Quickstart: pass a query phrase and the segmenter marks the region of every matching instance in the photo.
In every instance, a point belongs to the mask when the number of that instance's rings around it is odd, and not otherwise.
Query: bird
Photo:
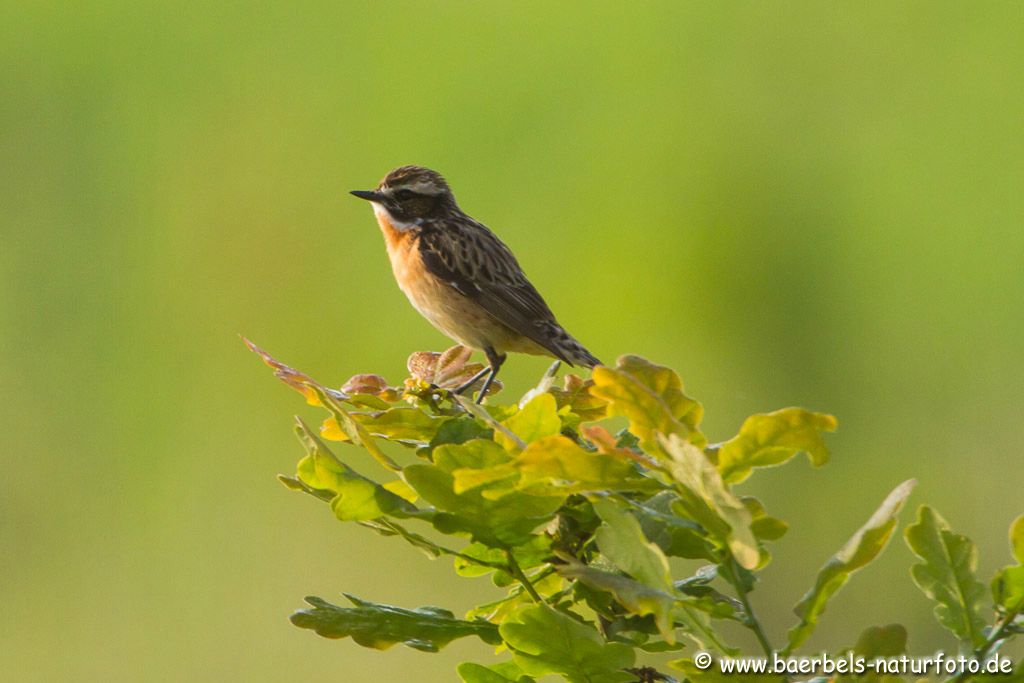
[[[487,375],[476,401],[480,404],[510,352],[549,356],[568,364],[592,368],[602,363],[560,325],[546,302],[528,279],[512,251],[487,226],[464,213],[442,174],[424,167],[409,165],[391,170],[373,190],[354,190],[349,193],[372,204],[376,219],[383,234],[394,277],[413,307],[441,332],[461,345],[483,352],[489,364],[453,393],[462,393]]]

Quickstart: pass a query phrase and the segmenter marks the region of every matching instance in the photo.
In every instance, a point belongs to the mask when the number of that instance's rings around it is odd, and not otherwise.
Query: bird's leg
[[[491,347],[486,347],[484,350],[490,365],[490,371],[478,395],[476,402],[481,404],[506,357],[504,354],[499,354]]]
[[[498,368],[493,366],[489,368],[488,367],[489,373],[477,397],[476,402],[478,404],[482,404],[483,400],[493,381],[496,376]]]
[[[469,380],[452,391],[453,394],[461,394],[472,386],[483,377],[491,371],[491,367],[484,367]]]

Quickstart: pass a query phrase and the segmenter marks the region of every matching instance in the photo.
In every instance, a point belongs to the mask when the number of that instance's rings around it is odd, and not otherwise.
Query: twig
[[[460,552],[449,549],[442,546],[437,546],[440,548],[447,554],[451,556],[456,557],[465,561],[492,569],[504,571],[510,568],[505,565],[500,563],[483,560],[466,555]]]
[[[517,435],[489,414],[485,408],[460,395],[453,394],[452,396],[461,407],[469,413],[485,422],[490,426],[501,433],[515,444],[521,450],[526,448],[526,443]]]
[[[508,567],[511,571],[512,575],[522,584],[524,588],[534,601],[538,603],[544,603],[543,599],[536,590],[515,559],[511,550],[505,550],[508,563]]]
[[[764,630],[753,609],[747,593],[739,577],[735,559],[730,552],[726,551],[727,555],[726,562],[721,563],[722,568],[726,569],[725,578],[735,589],[742,605],[746,616],[745,624],[754,634],[766,656],[771,657],[775,651],[770,643]]]
[[[440,555],[445,555],[458,558],[470,563],[496,570],[509,571],[509,567],[505,564],[472,557],[461,552],[441,545],[411,531],[394,521],[386,518],[381,518],[376,520],[362,521],[356,523],[382,533],[381,529],[385,530],[388,535],[394,535],[402,537],[415,546],[417,546],[413,539],[422,542],[422,544],[434,549]]]
[[[1008,631],[1024,608],[1024,601],[1013,609],[1008,611],[997,627],[994,628],[984,643],[974,651],[974,658],[980,662],[987,659],[994,649],[997,649],[1006,636]],[[965,670],[955,676],[945,679],[944,683],[960,683],[970,678],[972,674]]]

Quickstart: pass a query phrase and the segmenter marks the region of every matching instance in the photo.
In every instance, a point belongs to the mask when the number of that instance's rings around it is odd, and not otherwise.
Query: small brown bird
[[[384,236],[395,279],[414,307],[440,331],[462,345],[485,352],[489,366],[455,392],[462,392],[486,374],[487,378],[476,401],[481,402],[509,351],[550,356],[567,363],[593,367],[601,362],[576,341],[557,321],[547,304],[525,275],[511,250],[486,226],[467,215],[459,208],[447,183],[438,172],[415,166],[404,166],[391,171],[373,191],[351,191],[357,197],[370,201]]]

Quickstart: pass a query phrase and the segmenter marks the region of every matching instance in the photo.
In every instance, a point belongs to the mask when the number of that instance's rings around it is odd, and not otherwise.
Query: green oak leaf
[[[673,506],[682,509],[686,516],[699,524],[729,550],[740,566],[746,569],[754,569],[761,564],[761,552],[751,527],[752,517],[746,506],[728,489],[717,470],[707,457],[703,450],[673,434],[667,438],[661,437],[662,448],[670,459],[668,466],[671,474],[680,486],[680,498]]]
[[[418,445],[429,443],[445,423],[451,419],[449,416],[433,416],[416,407],[393,407],[386,410],[371,413],[359,412],[349,412],[350,417],[362,425],[371,435],[401,442],[411,442]],[[337,419],[333,416],[326,419],[321,429],[322,436],[334,440],[349,440],[348,434],[341,427]]]
[[[457,444],[444,444],[434,449],[433,454],[434,465],[449,473],[464,469],[479,470],[485,470],[508,462],[512,456],[506,450],[490,439],[473,439]]]
[[[336,425],[353,444],[364,447],[380,464],[393,471],[398,471],[402,468],[382,451],[369,431],[347,411],[335,397],[318,385],[312,387],[319,401],[331,414]]]
[[[629,430],[638,438],[645,451],[655,455],[659,449],[657,434],[675,434],[702,447],[707,441],[698,429],[704,411],[700,403],[683,393],[683,385],[678,375],[671,369],[653,364],[636,356],[619,357],[616,367],[596,366],[591,374],[595,385],[589,389],[592,395],[607,401],[609,416],[621,415],[629,419]]]
[[[768,515],[764,506],[756,497],[741,497],[741,501],[751,514],[751,530],[758,539],[771,541],[778,540],[788,531],[788,524],[783,520]]]
[[[586,451],[572,440],[562,435],[555,435],[540,438],[528,444],[526,448],[512,459],[489,468],[463,468],[452,472],[455,479],[456,491],[460,492],[499,481],[505,482],[504,488],[496,494],[484,493],[486,497],[497,496],[512,490],[527,490],[533,493],[547,492],[576,493],[594,491],[650,491],[665,488],[659,482],[642,474],[630,460],[626,460],[612,453]]]
[[[291,616],[292,623],[299,627],[314,630],[318,635],[333,639],[349,637],[362,646],[382,650],[399,643],[411,648],[428,652],[436,652],[455,639],[471,636],[478,637],[488,644],[496,645],[501,643],[497,625],[484,621],[468,621],[456,619],[451,612],[437,607],[423,607],[411,610],[365,601],[346,594],[355,607],[339,607],[313,595],[305,599],[313,608],[299,610]]]
[[[1024,565],[1024,514],[1014,520],[1010,526],[1009,535],[1012,555],[1019,565]]]
[[[750,529],[754,536],[758,540],[760,557],[756,568],[760,569],[766,566],[771,560],[771,555],[763,542],[778,540],[788,531],[788,525],[785,521],[768,515],[764,506],[757,498],[746,496],[739,499],[751,515]]]
[[[506,565],[508,561],[505,550],[474,542],[462,548],[459,556],[455,556],[454,565],[457,574],[461,576],[480,576],[495,570],[495,565]],[[521,569],[526,570],[541,566],[551,555],[551,537],[544,535],[534,536],[528,541],[511,549],[514,558]]]
[[[1012,555],[1017,562],[1016,566],[1006,566],[996,574],[991,584],[994,601],[997,606],[1008,613],[1018,613],[1024,610],[1024,514],[1014,520],[1010,527],[1009,536]]]
[[[479,605],[468,611],[465,616],[468,619],[481,618],[496,624],[500,624],[511,614],[524,604],[534,604],[532,599],[522,588],[513,588],[504,598]]]
[[[731,619],[743,622],[746,617],[742,603],[737,599],[724,595],[713,587],[711,583],[718,575],[718,565],[706,565],[697,570],[696,574],[683,580],[675,581],[673,585],[676,591],[692,598],[689,604],[709,614],[713,619]]]
[[[861,633],[855,645],[848,650],[870,661],[880,658],[889,658],[898,656],[906,653],[907,641],[907,630],[900,624],[891,624],[886,626],[870,627]],[[870,669],[862,674],[843,674],[835,677],[836,683],[897,683],[902,680],[899,676],[880,674]]]
[[[900,624],[892,624],[885,626],[870,627],[861,633],[852,651],[867,658],[896,656],[906,652],[908,635],[906,629]]]
[[[297,465],[297,480],[312,490],[334,493],[329,502],[336,516],[343,521],[355,521],[372,520],[389,514],[403,516],[416,512],[416,508],[405,499],[388,490],[379,484],[361,475],[337,458],[318,437],[301,420],[297,420],[296,432],[308,453]]]
[[[291,490],[300,491],[308,494],[324,502],[330,502],[336,495],[334,492],[320,489],[315,489],[304,483],[298,478],[280,474],[276,476],[282,484]]]
[[[672,614],[676,599],[669,591],[658,589],[630,578],[585,565],[571,558],[566,558],[567,564],[558,566],[558,573],[567,578],[577,580],[596,590],[605,591],[612,594],[617,602],[632,614],[639,616],[653,615],[658,630],[664,639],[670,643],[675,643],[672,622]]]
[[[660,548],[645,537],[640,524],[635,517],[608,498],[600,498],[593,502],[594,509],[604,522],[595,533],[597,545],[604,557],[626,573],[647,586],[670,593],[671,589],[671,580],[667,558]]]
[[[461,415],[444,421],[431,439],[429,446],[433,449],[444,444],[460,444],[473,439],[492,439],[492,430],[483,425],[471,415]]]
[[[439,509],[431,518],[435,528],[445,534],[468,533],[476,541],[492,547],[509,548],[528,542],[535,528],[549,521],[564,500],[565,496],[536,496],[515,492],[493,501],[482,496],[480,490],[472,490],[460,493],[455,492],[453,476],[437,465],[415,464],[405,467],[401,474],[406,482],[425,500]]]
[[[470,662],[464,662],[458,665],[457,671],[463,683],[532,683],[535,679],[525,675],[515,662],[510,661],[488,666]]]
[[[513,653],[516,664],[528,675],[539,676],[552,673],[559,674],[572,683],[625,683],[636,677],[622,670],[634,665],[635,657],[633,649],[625,644],[605,642],[596,628],[592,625],[578,620],[545,604],[524,606],[508,617],[499,628],[500,635]]]
[[[941,516],[928,506],[920,506],[917,522],[905,529],[905,539],[909,547],[923,562],[911,567],[912,577],[920,589],[935,602],[934,612],[938,621],[972,649],[979,646],[985,641],[984,622],[979,613],[980,603],[985,589],[975,576],[977,553],[975,545],[968,537],[955,533]]]
[[[666,555],[691,559],[717,560],[711,551],[710,543],[705,539],[705,531],[699,524],[679,516],[673,511],[673,505],[681,499],[675,491],[664,491],[641,502],[631,500],[627,501],[642,527],[645,537],[658,545]]]
[[[490,428],[497,439],[497,435],[501,436],[502,443],[510,444],[510,450],[520,450],[526,447],[526,443],[500,421],[518,412],[518,406],[498,406],[487,408],[462,395],[454,394],[450,397],[459,407],[482,424]]]
[[[558,410],[555,399],[550,393],[541,393],[536,395],[519,410],[501,423],[526,444],[541,438],[558,434],[561,429],[561,420],[558,415]],[[503,447],[510,450],[517,450],[520,446],[500,431],[495,431],[494,440]]]
[[[788,643],[783,652],[789,654],[802,644],[812,633],[831,596],[847,582],[851,574],[867,565],[880,554],[887,544],[896,527],[896,515],[917,483],[913,480],[908,480],[896,487],[887,497],[867,522],[850,539],[819,571],[814,585],[795,607],[794,611],[801,620],[788,633]]]
[[[711,626],[707,614],[714,612],[724,614],[726,609],[716,609],[711,598],[690,599],[675,595],[671,586],[664,590],[652,587],[646,584],[619,574],[605,571],[593,565],[586,565],[571,558],[565,557],[566,564],[558,566],[557,571],[564,577],[577,580],[595,591],[602,591],[613,596],[616,602],[636,617],[652,616],[658,632],[665,641],[661,647],[650,646],[647,651],[675,649],[676,640],[674,630],[676,626],[682,627],[685,634],[702,648],[713,648],[723,652],[736,652],[731,648],[722,643]]]
[[[805,450],[813,466],[819,466],[828,461],[828,450],[822,438],[822,432],[833,432],[837,424],[835,417],[827,414],[811,412],[800,408],[786,408],[769,413],[752,415],[745,420],[738,435],[720,445],[717,452],[718,469],[726,483],[737,483],[746,479],[755,467],[768,467],[784,463],[800,452]]]

